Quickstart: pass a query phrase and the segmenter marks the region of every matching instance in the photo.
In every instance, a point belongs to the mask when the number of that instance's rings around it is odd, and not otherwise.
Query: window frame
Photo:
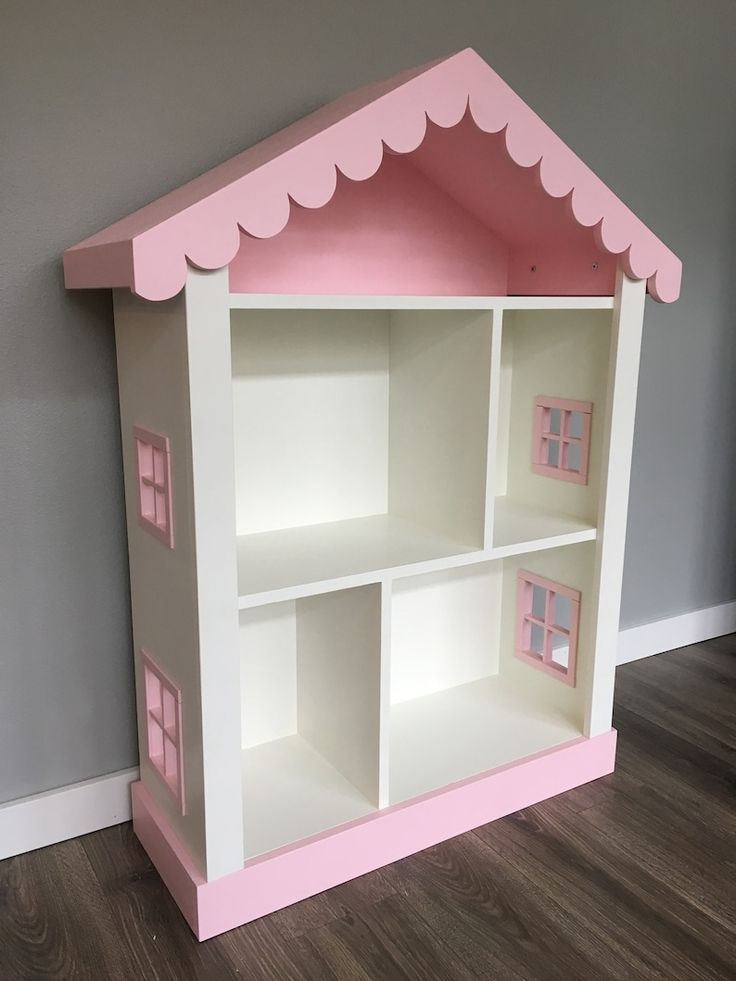
[[[146,757],[153,770],[177,802],[182,815],[186,814],[183,763],[182,693],[180,689],[153,660],[145,648],[140,651],[143,676],[144,710],[144,722],[146,741]],[[173,773],[167,773],[166,744],[171,746],[175,765]]]
[[[587,486],[590,450],[590,443],[593,402],[539,395],[535,397],[534,410],[534,423],[532,465],[532,470],[536,474]],[[574,412],[582,413],[582,432],[580,438],[569,435],[568,429],[570,415]],[[568,469],[565,465],[568,458],[569,447],[574,445],[580,446],[580,465],[578,470]],[[552,410],[560,410],[560,434],[551,433],[550,420]],[[557,465],[549,463],[549,445],[553,442],[558,443],[558,461]]]
[[[572,687],[576,687],[579,623],[581,599],[580,591],[526,570],[519,570],[517,574],[517,622],[515,656],[520,660]],[[554,595],[564,596],[571,601],[570,630],[557,625],[554,615]],[[551,641],[554,635],[566,637],[568,641],[568,663],[566,668],[553,661]],[[538,586],[546,591],[544,618],[536,617],[533,612],[533,586]],[[541,655],[531,650],[530,642],[532,624],[543,630],[543,651]]]
[[[138,517],[139,525],[172,550],[174,547],[173,505],[172,492],[170,442],[168,437],[135,424],[133,431],[135,446],[136,477],[138,496]],[[153,494],[153,502],[152,509],[146,502],[146,498]],[[160,459],[160,473],[157,475],[157,459]],[[163,510],[163,520],[159,515],[159,504]],[[145,455],[150,456],[150,465],[144,459]]]

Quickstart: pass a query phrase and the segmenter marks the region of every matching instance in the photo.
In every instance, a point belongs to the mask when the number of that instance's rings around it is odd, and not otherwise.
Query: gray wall
[[[136,762],[127,579],[110,295],[63,292],[59,259],[63,249],[350,88],[470,44],[475,47],[685,261],[683,297],[674,307],[647,306],[622,622],[626,626],[736,599],[733,480],[735,465],[734,300],[729,285],[736,247],[736,60],[733,56],[736,6],[731,0],[526,0],[292,0],[178,0],[5,0],[0,45],[0,289],[0,802],[128,766]]]

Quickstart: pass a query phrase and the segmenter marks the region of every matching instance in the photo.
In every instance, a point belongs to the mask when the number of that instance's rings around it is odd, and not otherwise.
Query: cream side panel
[[[600,528],[597,546],[594,582],[600,598],[595,641],[596,657],[589,683],[588,706],[585,723],[585,735],[597,736],[611,728],[626,533],[634,430],[646,283],[630,280],[620,269],[617,278],[610,360],[608,408],[604,424],[604,443],[611,447],[601,475]]]
[[[186,328],[183,297],[160,303],[143,301],[126,290],[114,291],[115,326],[130,570],[141,773],[141,779],[162,808],[199,868],[205,869],[204,798],[197,609],[195,543],[193,516],[192,468]],[[187,816],[182,816],[176,801],[146,759],[146,734],[140,652],[142,647],[182,690],[183,764]],[[135,452],[133,428],[137,424],[170,437],[175,547],[173,551],[139,526]]]
[[[241,724],[238,600],[236,545],[235,490],[231,350],[227,268],[209,273],[190,268],[185,291],[192,449],[194,527],[197,569],[197,597],[200,667],[206,856],[206,876],[211,880],[238,870],[244,865],[241,772]]]
[[[597,524],[603,440],[605,424],[611,314],[604,311],[517,311],[505,316],[504,337],[513,341],[510,410],[507,495],[534,507],[571,514]],[[588,485],[582,485],[534,474],[531,467],[533,436],[534,402],[539,394],[593,402],[593,408]]]

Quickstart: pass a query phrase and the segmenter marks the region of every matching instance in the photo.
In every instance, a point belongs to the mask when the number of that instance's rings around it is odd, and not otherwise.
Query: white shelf
[[[494,512],[493,557],[498,558],[593,540],[598,536],[594,525],[573,516],[535,508],[506,497],[496,497]]]
[[[500,766],[557,746],[581,736],[581,731],[562,711],[542,702],[525,697],[497,675],[392,706],[390,736],[390,803],[395,804]]]
[[[468,309],[487,310],[522,310],[541,309],[574,310],[613,309],[613,296],[505,296],[469,296],[331,295],[316,294],[310,295],[230,293],[230,309],[334,309],[426,310],[433,309],[456,310]]]
[[[426,528],[392,515],[383,514],[243,536],[237,538],[239,605],[241,609],[278,599],[290,599],[319,592],[377,581],[382,571],[391,570],[399,572],[407,566],[419,566],[411,571],[422,572],[464,564],[484,557],[480,549],[457,542]]]
[[[244,846],[246,860],[371,813],[376,810],[364,796],[300,736],[294,735],[242,751],[243,774]]]

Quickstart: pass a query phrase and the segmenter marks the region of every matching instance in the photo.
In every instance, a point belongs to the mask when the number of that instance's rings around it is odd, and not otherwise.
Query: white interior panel
[[[379,584],[305,598],[297,601],[297,675],[298,731],[314,748],[376,805],[378,801],[379,705],[380,693],[381,593]]]
[[[502,358],[501,424],[508,425],[507,433],[499,432],[496,484],[496,492],[533,507],[576,516],[593,526],[597,525],[603,435],[606,405],[608,367],[612,316],[608,311],[507,311],[504,316]],[[593,402],[588,484],[583,485],[532,473],[533,426],[535,398],[541,395]]]
[[[296,682],[297,678],[296,613],[294,601],[274,604],[240,612],[241,695],[242,713],[242,746],[246,748],[294,734],[297,730],[297,705]]]
[[[483,546],[488,432],[491,342],[491,313],[471,311],[393,311],[391,322],[390,375],[390,510],[444,532],[466,545]]]
[[[389,316],[381,311],[268,311],[232,313],[233,404],[235,423],[237,534],[245,534],[386,512],[388,496],[388,386]]]
[[[485,564],[396,581],[393,589],[391,627],[391,703],[395,704],[482,678],[495,673],[498,668],[498,642],[500,622],[500,566]]]

